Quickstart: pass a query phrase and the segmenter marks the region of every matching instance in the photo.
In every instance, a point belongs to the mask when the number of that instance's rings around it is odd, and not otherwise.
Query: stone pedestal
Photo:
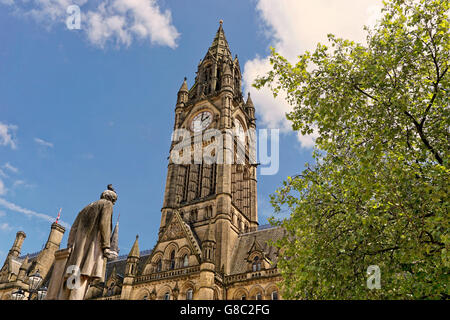
[[[67,249],[62,249],[55,252],[55,258],[51,278],[48,289],[47,294],[45,300],[56,300],[60,299],[60,293],[63,288],[63,284],[66,278],[65,272],[67,261],[73,248],[65,248]]]

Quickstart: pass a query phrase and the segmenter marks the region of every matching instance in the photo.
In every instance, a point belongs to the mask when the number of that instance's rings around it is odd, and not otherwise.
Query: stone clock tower
[[[198,65],[194,85],[189,89],[185,79],[178,93],[175,109],[175,118],[174,129],[184,129],[189,131],[192,136],[200,136],[209,129],[215,129],[222,134],[223,138],[233,142],[228,146],[224,143],[221,152],[232,159],[231,163],[216,163],[208,164],[203,161],[194,161],[193,157],[191,163],[177,164],[170,160],[168,169],[160,230],[161,236],[174,211],[178,211],[182,218],[199,237],[200,242],[204,241],[209,233],[215,236],[216,246],[212,260],[217,268],[226,273],[230,271],[232,250],[239,233],[255,230],[258,226],[257,209],[256,167],[250,159],[248,130],[255,130],[255,110],[249,95],[246,103],[242,97],[241,84],[241,72],[237,55],[233,59],[221,22],[214,39],[205,56]],[[236,158],[241,154],[241,159]]]

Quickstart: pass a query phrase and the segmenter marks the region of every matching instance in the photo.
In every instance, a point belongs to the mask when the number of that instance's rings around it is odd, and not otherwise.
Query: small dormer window
[[[256,256],[253,261],[252,266],[252,270],[253,272],[260,271],[261,269],[261,262],[258,256]]]

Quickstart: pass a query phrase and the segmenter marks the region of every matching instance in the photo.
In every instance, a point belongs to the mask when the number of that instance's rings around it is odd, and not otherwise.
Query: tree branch
[[[411,119],[419,135],[419,136],[426,147],[428,149],[431,151],[438,163],[442,165],[443,161],[439,154],[430,144],[423,131],[421,124],[417,122],[417,121],[409,112],[405,110],[404,113],[407,116]]]

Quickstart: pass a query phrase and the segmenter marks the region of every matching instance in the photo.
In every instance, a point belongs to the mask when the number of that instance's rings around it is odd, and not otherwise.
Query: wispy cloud
[[[13,228],[7,223],[0,223],[0,231],[9,231]]]
[[[24,208],[21,207],[2,198],[0,198],[0,206],[2,206],[10,210],[18,213],[22,213],[29,217],[34,217],[45,220],[49,222],[53,222],[55,221],[55,217],[46,214],[35,212],[35,211]],[[59,223],[66,228],[70,228],[70,225],[60,220]]]
[[[8,176],[8,174],[7,176],[1,168],[0,169],[0,177],[7,178]]]
[[[19,169],[15,167],[8,162],[4,164],[3,168],[4,168],[14,173],[18,173],[19,171]]]
[[[13,184],[13,188],[22,187],[28,188],[32,188],[35,186],[31,184],[30,184],[23,180],[15,180]]]
[[[38,144],[45,147],[53,148],[54,146],[54,144],[52,143],[39,138],[34,138],[34,141]]]
[[[0,195],[5,195],[7,191],[7,190],[2,180],[0,178]]]
[[[180,35],[172,23],[171,10],[161,10],[157,0],[98,0],[94,1],[80,0],[34,0],[30,6],[30,0],[0,0],[0,3],[7,5],[16,13],[20,13],[24,16],[32,18],[47,28],[54,24],[62,25],[66,20],[68,16],[66,11],[69,5],[75,4],[81,7],[81,29],[93,45],[103,48],[109,42],[128,47],[135,40],[141,40],[148,41],[152,44],[166,46],[174,49],[177,45],[176,41]]]
[[[5,124],[1,122],[0,123],[0,146],[7,146],[9,145],[12,149],[16,149],[17,147],[17,142],[15,136],[15,134],[18,128],[18,126],[10,124]]]

